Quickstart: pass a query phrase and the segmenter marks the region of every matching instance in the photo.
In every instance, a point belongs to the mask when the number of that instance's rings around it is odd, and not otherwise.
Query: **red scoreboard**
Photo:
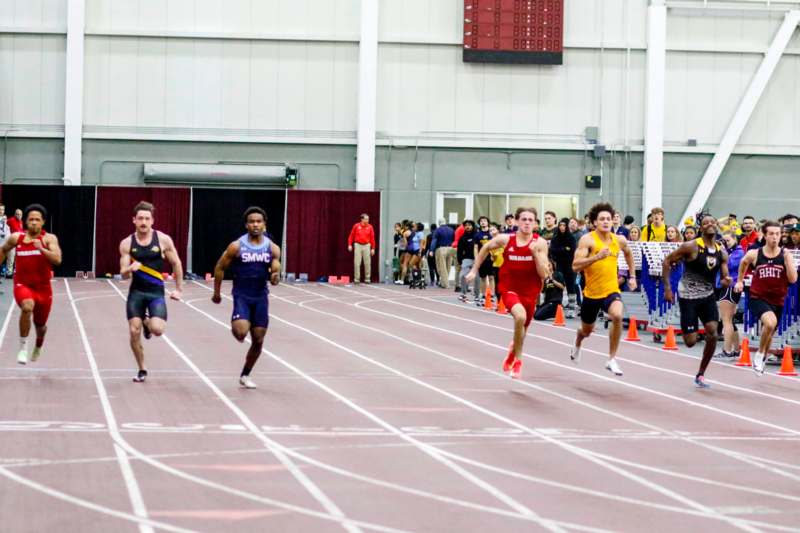
[[[563,36],[564,0],[465,0],[463,61],[468,62],[483,62],[529,64],[562,64]]]

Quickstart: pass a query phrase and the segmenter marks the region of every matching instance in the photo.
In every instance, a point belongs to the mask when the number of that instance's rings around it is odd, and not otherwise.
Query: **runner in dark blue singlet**
[[[251,343],[240,377],[240,384],[247,389],[256,388],[256,384],[250,379],[250,374],[261,353],[269,321],[268,282],[276,286],[280,278],[280,248],[269,239],[266,234],[267,215],[262,208],[250,207],[244,212],[244,217],[247,233],[229,245],[217,263],[214,273],[214,290],[212,301],[217,304],[221,302],[221,287],[225,271],[231,268],[233,276],[233,311],[231,321],[231,330],[234,337],[240,342],[244,342],[249,331]]]

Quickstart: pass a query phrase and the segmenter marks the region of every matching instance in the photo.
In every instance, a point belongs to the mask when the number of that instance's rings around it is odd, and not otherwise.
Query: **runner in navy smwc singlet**
[[[250,332],[251,344],[240,377],[240,384],[246,388],[257,388],[249,376],[253,367],[260,356],[269,321],[268,307],[268,282],[277,285],[280,277],[280,248],[266,236],[266,213],[259,207],[250,207],[245,212],[244,217],[247,233],[229,245],[217,263],[214,273],[214,293],[211,300],[215,303],[221,303],[220,291],[225,271],[232,266],[233,282],[233,311],[231,321],[232,333],[239,342],[243,342]]]

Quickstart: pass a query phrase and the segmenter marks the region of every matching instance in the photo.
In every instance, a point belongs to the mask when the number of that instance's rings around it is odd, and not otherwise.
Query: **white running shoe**
[[[759,352],[755,352],[752,358],[752,364],[754,372],[759,376],[764,375],[764,361],[765,355]]]
[[[35,347],[33,351],[32,352],[30,360],[32,362],[37,362],[40,357],[42,353],[42,348],[40,347]]]
[[[253,382],[250,376],[241,376],[239,382],[242,387],[248,389],[256,389],[257,385]]]
[[[618,364],[615,358],[612,358],[607,361],[605,368],[617,376],[622,376],[623,373]]]
[[[23,349],[20,349],[17,355],[17,363],[23,365],[27,364],[28,360],[28,355],[27,351],[24,347]]]
[[[570,358],[573,363],[573,364],[578,365],[580,364],[581,358],[581,348],[574,346],[571,349],[570,354]]]

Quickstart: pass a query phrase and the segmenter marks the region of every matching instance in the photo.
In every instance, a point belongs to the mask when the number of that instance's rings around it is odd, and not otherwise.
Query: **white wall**
[[[360,0],[87,0],[84,115],[86,135],[125,138],[246,139],[285,142],[354,143],[357,120],[358,36]],[[525,142],[530,147],[547,147],[549,142],[578,143],[586,126],[599,126],[603,143],[615,147],[640,145],[643,134],[647,0],[566,0],[564,66],[517,66],[466,64],[461,61],[463,0],[380,0],[378,138],[406,144],[433,138],[465,146]],[[682,149],[688,138],[696,138],[705,152],[713,150],[781,20],[782,14],[670,11],[668,22],[666,140],[671,149]],[[3,0],[0,10],[0,127],[35,131],[63,125],[65,0]],[[800,154],[800,34],[795,36],[741,140],[740,150],[766,148]]]

